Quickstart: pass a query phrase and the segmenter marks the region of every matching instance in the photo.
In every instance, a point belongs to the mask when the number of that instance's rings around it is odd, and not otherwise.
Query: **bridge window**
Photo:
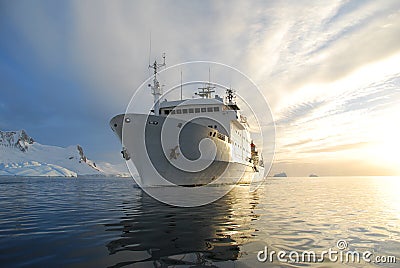
[[[213,110],[214,108],[214,112],[219,112],[219,107],[214,107]]]
[[[170,113],[170,110],[164,110],[164,114],[167,115]]]
[[[195,113],[200,113],[200,108],[195,108]]]
[[[207,107],[207,112],[213,112],[213,108],[211,107]]]
[[[192,108],[190,108],[188,109],[189,113],[194,113],[194,109]]]
[[[204,113],[202,112],[206,112],[206,108],[202,107],[204,108],[201,108],[201,112]]]
[[[182,113],[181,109],[177,109],[176,112],[177,114],[181,114]]]
[[[182,113],[185,114],[189,113],[188,112],[188,110],[186,109],[182,109]]]
[[[171,114],[175,114],[176,112],[177,111],[173,110],[172,109]]]

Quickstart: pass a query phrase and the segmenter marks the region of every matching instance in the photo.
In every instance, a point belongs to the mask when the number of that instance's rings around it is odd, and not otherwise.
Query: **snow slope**
[[[9,132],[0,131],[0,175],[35,176],[58,176],[75,177],[81,175],[125,175],[124,173],[113,169],[111,165],[106,167],[106,171],[97,166],[94,162],[88,159],[85,155],[81,146],[71,146],[64,148],[55,146],[43,145],[34,141],[32,138],[27,135],[25,131],[22,130],[18,131],[7,131]]]

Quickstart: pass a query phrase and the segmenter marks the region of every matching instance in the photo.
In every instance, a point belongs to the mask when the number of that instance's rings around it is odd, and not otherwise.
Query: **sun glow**
[[[398,155],[400,151],[400,126],[396,123],[400,114],[400,108],[396,108],[388,110],[385,114],[376,119],[375,122],[372,122],[370,127],[374,142],[371,145],[369,149],[369,155],[373,160],[386,167],[392,170],[397,174],[395,175],[400,175],[400,159]]]
[[[400,53],[380,61],[366,65],[350,74],[346,77],[328,84],[310,85],[300,88],[290,97],[280,104],[281,113],[276,117],[282,121],[277,139],[278,157],[283,160],[302,162],[307,157],[310,163],[319,163],[321,159],[339,160],[343,161],[347,159],[354,163],[360,163],[359,167],[354,167],[354,173],[385,175],[400,175],[400,159],[397,154],[400,150],[400,126],[396,123],[400,114],[400,91],[399,87]],[[278,152],[281,147],[282,152]]]

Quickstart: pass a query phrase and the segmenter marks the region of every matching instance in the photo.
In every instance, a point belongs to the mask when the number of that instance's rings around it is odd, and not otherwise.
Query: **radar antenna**
[[[227,89],[226,90],[226,94],[227,94],[226,98],[228,105],[235,104],[237,103],[233,100],[237,97],[233,94],[235,93],[233,89],[231,88]]]
[[[150,68],[154,70],[154,75],[153,82],[152,86],[151,84],[147,85],[151,88],[151,92],[154,97],[154,113],[155,115],[159,115],[159,100],[162,94],[162,89],[158,80],[157,79],[157,74],[159,69],[166,66],[165,59],[165,53],[162,54],[163,62],[162,64],[157,63],[156,59],[152,65],[149,64],[148,68]]]
[[[215,93],[215,86],[211,86],[210,75],[210,67],[209,70],[209,79],[208,83],[205,84],[204,87],[197,88],[199,89],[199,92],[196,92],[195,95],[197,95],[203,98],[212,98],[212,97],[211,93]]]
[[[239,108],[236,103],[235,99],[236,99],[235,91],[231,88],[227,89],[226,90],[226,97],[225,97],[227,101],[226,105],[232,109],[235,110],[239,110]]]
[[[203,98],[210,98],[213,96],[210,94],[215,92],[215,86],[211,86],[209,82],[208,84],[207,84],[203,87],[198,88],[199,90],[199,92],[196,92],[195,95],[197,95]]]

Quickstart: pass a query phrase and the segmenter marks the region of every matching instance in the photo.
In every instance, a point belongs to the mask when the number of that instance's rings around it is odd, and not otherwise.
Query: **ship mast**
[[[162,54],[163,62],[162,64],[158,64],[156,60],[154,62],[152,65],[149,64],[148,68],[152,68],[154,71],[154,75],[153,82],[152,86],[151,84],[147,85],[151,88],[151,92],[154,97],[154,114],[158,116],[159,114],[159,109],[160,103],[159,105],[160,98],[162,94],[162,89],[158,80],[157,81],[157,77],[158,69],[162,67],[166,66],[165,59],[165,53]]]

